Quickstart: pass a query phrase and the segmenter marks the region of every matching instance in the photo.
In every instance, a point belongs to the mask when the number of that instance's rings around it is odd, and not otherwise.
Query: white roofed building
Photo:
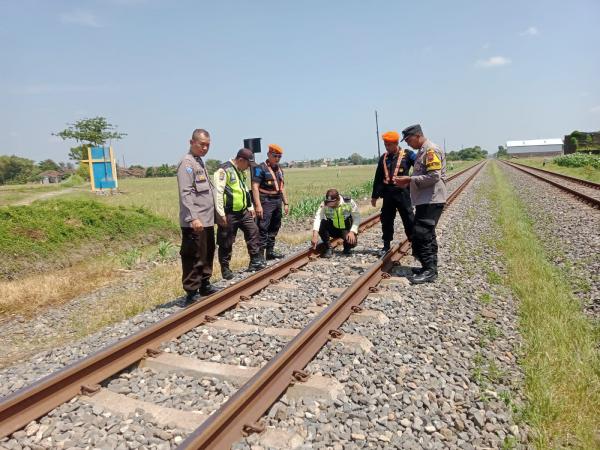
[[[517,141],[506,141],[506,147],[507,151],[510,156],[520,157],[543,156],[552,156],[561,155],[563,152],[563,142],[561,138],[554,138],[550,139],[541,139]]]

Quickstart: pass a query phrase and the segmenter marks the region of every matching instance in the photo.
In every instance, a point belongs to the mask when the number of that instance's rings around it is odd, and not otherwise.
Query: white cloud
[[[534,26],[530,26],[525,30],[520,33],[518,33],[522,36],[535,36],[539,34],[539,32],[538,28]]]
[[[61,13],[59,17],[60,17],[61,22],[68,24],[73,24],[88,27],[99,28],[102,26],[99,22],[94,14],[87,11],[77,10],[71,12]]]
[[[590,107],[590,112],[595,113],[599,113],[600,111],[600,105],[596,105],[598,106],[595,106],[591,108]]]
[[[494,56],[484,60],[479,60],[476,62],[476,66],[484,68],[490,68],[503,66],[511,63],[511,59],[501,56]]]

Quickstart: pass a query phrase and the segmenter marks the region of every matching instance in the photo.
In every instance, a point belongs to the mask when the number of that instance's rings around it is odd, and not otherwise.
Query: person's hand
[[[284,204],[284,211],[285,215],[288,215],[289,213],[289,204]]]
[[[376,206],[377,198],[371,198],[371,206],[374,207]]]
[[[198,219],[194,219],[191,223],[191,226],[194,232],[199,233],[203,231],[203,226],[202,222]]]
[[[354,232],[350,231],[347,235],[346,239],[349,244],[351,245],[355,245],[356,243],[356,235]]]
[[[318,243],[319,237],[318,233],[317,231],[313,231],[312,239],[311,240],[312,248],[313,250],[316,249]]]
[[[227,218],[228,217],[224,216],[217,215],[217,221],[218,225],[223,226],[227,226]]]
[[[254,218],[256,217],[256,213],[255,209],[251,209],[253,210],[249,210],[251,217]]]
[[[405,187],[409,185],[410,183],[411,177],[409,176],[397,176],[393,178],[393,180],[394,184],[401,187]]]
[[[262,206],[260,206],[256,205],[254,209],[256,217],[259,219],[263,219],[263,210]]]

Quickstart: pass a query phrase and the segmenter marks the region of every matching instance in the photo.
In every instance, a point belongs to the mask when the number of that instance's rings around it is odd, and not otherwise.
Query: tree
[[[15,156],[2,156],[0,156],[0,184],[4,184],[8,183],[15,184],[19,184],[24,183],[35,177],[39,171],[32,160]]]
[[[359,165],[363,164],[363,158],[360,154],[356,153],[352,153],[350,157],[349,158],[350,162],[354,165]]]
[[[504,146],[500,145],[499,147],[498,145],[498,151],[496,154],[496,158],[499,158],[508,157],[508,152],[506,148]]]
[[[69,127],[57,133],[53,133],[53,135],[60,137],[64,140],[70,139],[96,146],[100,146],[106,143],[107,140],[119,140],[128,134],[115,131],[117,127],[107,122],[106,118],[99,116],[92,118],[86,118],[78,121],[73,124],[68,124]]]
[[[38,164],[38,168],[39,168],[41,172],[53,170],[51,171],[57,171],[61,169],[61,167],[51,159],[45,159],[47,160],[40,161]]]

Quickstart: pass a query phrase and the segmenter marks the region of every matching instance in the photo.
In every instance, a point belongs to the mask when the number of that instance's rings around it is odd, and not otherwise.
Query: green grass
[[[519,312],[520,330],[523,337],[523,355],[521,361],[525,375],[525,392],[528,402],[523,416],[532,428],[534,442],[538,448],[599,448],[600,410],[600,361],[594,327],[582,312],[580,302],[575,298],[563,273],[549,261],[534,231],[534,226],[527,216],[526,209],[515,194],[510,183],[495,163],[491,168],[494,189],[491,194],[497,224],[504,239],[497,244],[505,259],[508,273],[504,280],[519,300]]]
[[[20,272],[33,270],[34,267],[40,268],[51,267],[61,263],[68,264],[74,260],[80,260],[96,254],[104,254],[109,249],[124,243],[129,247],[144,245],[160,237],[173,236],[177,229],[171,222],[155,215],[141,207],[108,206],[93,200],[69,200],[57,199],[40,202],[25,206],[10,206],[0,208],[0,253],[4,256],[0,262],[0,276],[12,278]]]
[[[591,181],[596,183],[600,183],[600,169],[596,169],[590,166],[586,167],[568,167],[560,166],[554,163],[548,158],[537,157],[535,158],[527,158],[514,160],[515,162],[525,164],[529,166],[559,173],[566,175]],[[543,160],[545,159],[549,160],[544,167],[543,165]]]

